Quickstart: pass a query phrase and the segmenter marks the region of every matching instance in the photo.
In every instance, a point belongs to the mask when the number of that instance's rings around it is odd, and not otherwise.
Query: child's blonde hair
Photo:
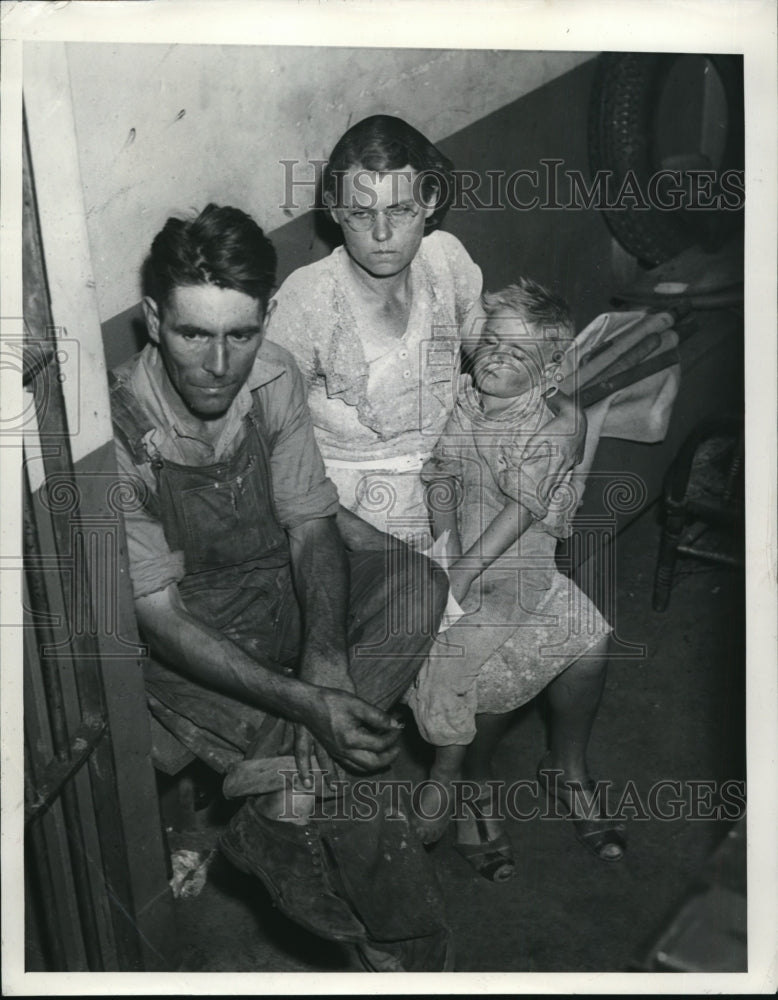
[[[493,317],[500,309],[512,312],[524,320],[549,339],[573,339],[575,332],[571,311],[565,300],[531,279],[520,277],[517,282],[493,293],[483,293],[482,304],[487,317]]]

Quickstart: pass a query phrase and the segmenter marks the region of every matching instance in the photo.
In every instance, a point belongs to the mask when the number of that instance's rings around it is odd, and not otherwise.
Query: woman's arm
[[[336,519],[337,527],[346,549],[350,551],[378,551],[385,552],[390,549],[405,550],[409,547],[399,539],[376,528],[362,518],[340,505],[337,512]]]
[[[582,460],[586,439],[587,421],[584,413],[572,398],[560,392],[544,397],[554,417],[534,434],[523,449],[522,459],[537,458],[542,455],[548,459],[547,473],[543,483],[543,500],[547,500],[553,486]]]
[[[448,556],[455,558],[461,557],[462,551],[455,500],[459,491],[459,482],[454,478],[442,478],[428,484],[426,495],[427,507],[430,516],[432,535],[436,540],[448,530],[449,534],[447,545]]]

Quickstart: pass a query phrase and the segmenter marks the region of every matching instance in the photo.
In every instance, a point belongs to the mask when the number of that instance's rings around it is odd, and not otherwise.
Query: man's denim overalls
[[[258,392],[254,392],[243,439],[232,459],[211,466],[189,467],[148,454],[142,438],[153,427],[127,385],[112,378],[111,399],[114,427],[138,465],[150,462],[158,483],[158,496],[148,495],[147,510],[162,523],[169,548],[184,553],[185,576],[177,587],[188,611],[273,669],[293,673],[300,648],[300,618],[292,582],[288,541],[274,508],[269,457],[270,447]],[[340,874],[341,888],[373,941],[394,942],[407,968],[441,968],[442,956],[450,944],[440,895],[422,848],[404,820],[388,818],[392,810],[382,807],[373,821],[325,821],[327,845]],[[245,756],[270,757],[278,751],[284,727],[280,719],[189,681],[163,664],[148,657],[144,670],[150,708],[156,719],[188,749],[218,771],[224,772]],[[415,625],[393,638],[385,656],[377,655],[360,662],[353,655],[355,646],[385,631],[386,601],[404,601],[412,591],[407,574],[394,580],[382,553],[350,553],[351,581],[349,632],[352,677],[361,698],[387,709],[407,687],[426,655],[431,637],[418,606],[407,611]]]

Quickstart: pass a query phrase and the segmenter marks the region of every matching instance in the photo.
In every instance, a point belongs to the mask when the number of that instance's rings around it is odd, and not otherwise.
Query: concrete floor
[[[453,850],[448,836],[430,851],[445,893],[456,942],[456,971],[552,972],[625,971],[635,968],[730,825],[723,821],[651,818],[630,821],[628,854],[620,864],[604,864],[586,852],[564,820],[508,821],[517,863],[517,877],[497,886],[476,875]],[[616,632],[623,641],[645,645],[645,657],[613,659],[589,753],[592,774],[612,779],[619,791],[631,781],[644,802],[650,787],[663,778],[680,781],[688,798],[690,780],[721,781],[745,778],[744,719],[744,613],[742,579],[738,573],[688,561],[680,563],[669,608],[663,615],[651,610],[651,592],[659,532],[655,507],[650,509],[617,538]],[[313,937],[286,920],[271,904],[261,884],[236,872],[216,854],[200,896],[177,901],[182,971],[258,972],[333,971],[348,969],[348,959],[338,947]],[[532,777],[545,746],[542,716],[536,703],[521,711],[495,756],[495,776],[508,781]],[[171,835],[171,847],[204,850],[215,843],[219,827],[216,821],[196,832]],[[410,743],[402,763],[409,774],[422,775],[418,748]]]

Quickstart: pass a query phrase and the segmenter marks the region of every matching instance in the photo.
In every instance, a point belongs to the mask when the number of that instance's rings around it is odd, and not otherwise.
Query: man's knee
[[[353,625],[350,637],[351,641],[376,643],[394,642],[400,637],[419,637],[430,640],[437,632],[448,597],[448,582],[444,571],[425,557],[404,546],[384,553],[351,554],[351,597],[350,608]]]

